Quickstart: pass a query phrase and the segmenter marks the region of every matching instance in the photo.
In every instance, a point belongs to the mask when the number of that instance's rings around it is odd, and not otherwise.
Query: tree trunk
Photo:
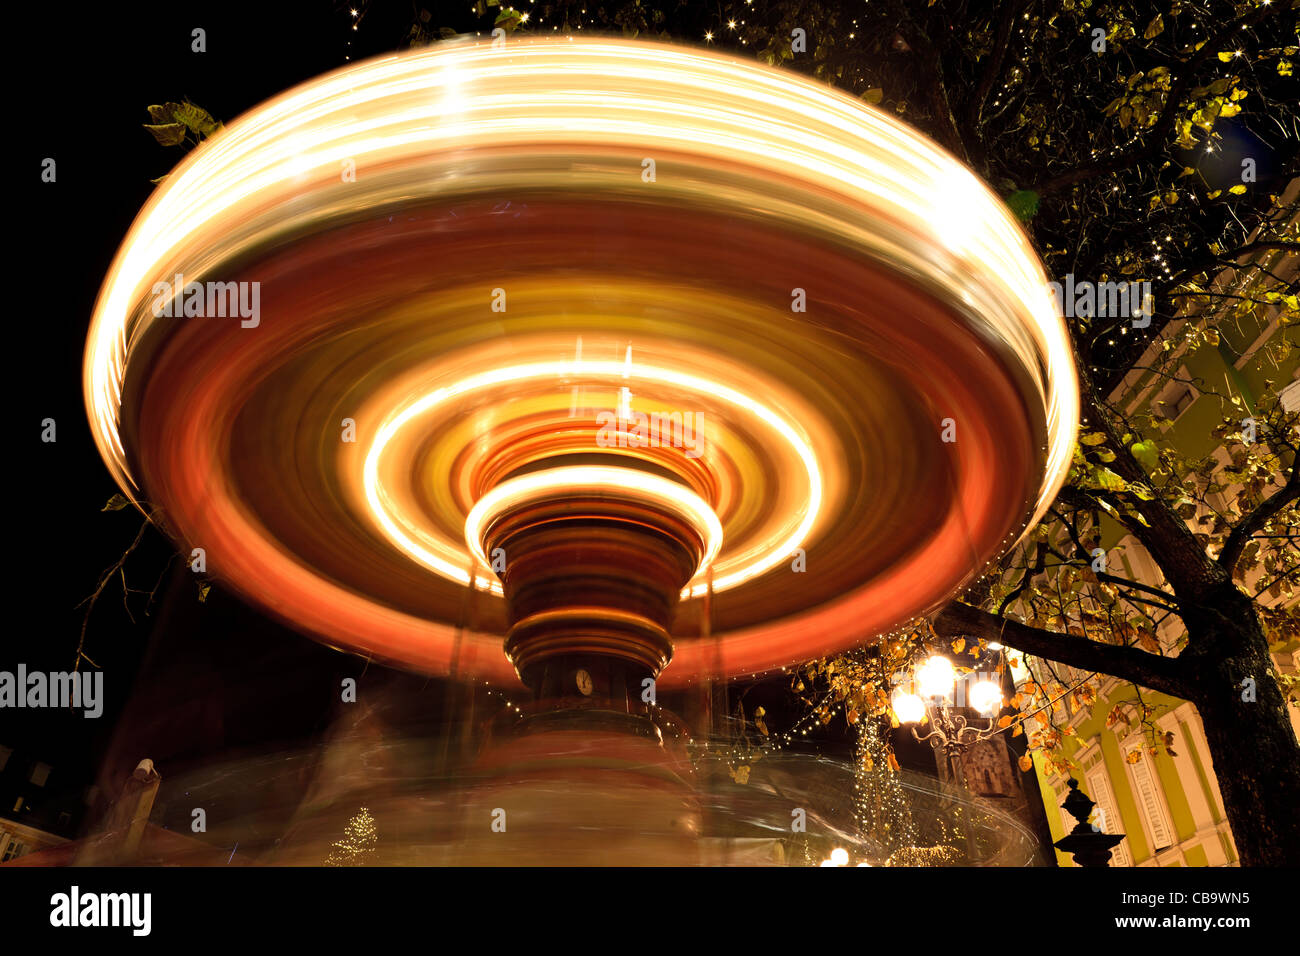
[[[1180,601],[1180,616],[1188,629],[1188,645],[1178,657],[1169,658],[1031,627],[953,601],[933,621],[936,633],[947,637],[976,636],[999,641],[1024,652],[1079,668],[1116,676],[1193,703],[1201,715],[1210,755],[1228,820],[1243,866],[1300,866],[1300,745],[1292,728],[1287,704],[1271,672],[1275,668],[1254,602],[1226,578],[1197,595],[1197,601]]]
[[[1263,630],[1252,603],[1231,584],[1220,605],[1184,615],[1189,630],[1190,648],[1201,647],[1201,653],[1185,653],[1179,659],[1188,664],[1189,696],[1201,714],[1211,759],[1242,866],[1300,866],[1300,750],[1281,690],[1269,671],[1275,669]]]

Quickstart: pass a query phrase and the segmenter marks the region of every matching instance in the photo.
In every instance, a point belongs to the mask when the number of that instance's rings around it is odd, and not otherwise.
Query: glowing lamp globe
[[[931,656],[915,670],[916,685],[922,698],[946,698],[951,696],[955,688],[956,674],[952,664],[947,658],[940,656]]]
[[[1001,691],[997,684],[989,680],[981,680],[974,683],[969,690],[968,697],[971,707],[981,714],[990,715],[1000,708],[1003,700]]]
[[[925,704],[921,697],[916,694],[899,690],[892,697],[891,704],[895,715],[900,723],[905,724],[919,723],[925,715]]]

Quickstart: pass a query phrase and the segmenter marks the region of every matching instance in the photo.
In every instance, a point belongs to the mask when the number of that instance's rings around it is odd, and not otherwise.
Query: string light
[[[352,866],[365,865],[374,855],[378,840],[376,822],[366,807],[361,807],[357,814],[346,824],[342,840],[332,843],[332,849],[324,862],[325,866]]]

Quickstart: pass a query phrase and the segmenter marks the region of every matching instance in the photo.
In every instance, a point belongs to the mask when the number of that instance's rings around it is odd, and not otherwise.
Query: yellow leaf
[[[1011,736],[1015,737],[1019,736],[1023,734],[1023,726],[1017,722],[1017,725],[1013,728]]]
[[[958,638],[952,642],[952,649],[954,654],[960,654],[965,647],[965,638]]]
[[[1229,188],[1229,193],[1236,195],[1240,195],[1246,193],[1246,186],[1241,184],[1235,185]]]
[[[1033,765],[1032,758],[1028,755],[1023,755],[1018,759],[1018,764],[1021,771],[1028,772],[1032,769]]]
[[[998,722],[998,728],[1006,728],[1011,724],[1013,719],[1011,715],[1003,715]]]
[[[882,88],[876,87],[872,87],[860,95],[862,99],[871,104],[879,104],[883,98],[883,92]]]
[[[1219,60],[1226,63],[1232,60],[1235,54],[1229,51],[1222,51],[1217,54]]]
[[[1147,26],[1144,33],[1144,39],[1151,39],[1160,34],[1165,29],[1161,15],[1157,14],[1150,22]]]

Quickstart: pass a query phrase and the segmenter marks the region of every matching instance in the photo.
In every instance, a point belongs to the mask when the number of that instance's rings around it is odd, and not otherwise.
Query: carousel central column
[[[586,702],[629,713],[639,711],[645,689],[670,661],[673,649],[669,629],[680,591],[717,548],[721,532],[709,506],[680,483],[628,467],[568,466],[503,481],[478,504],[467,525],[467,534],[477,534],[484,555],[492,557],[503,585],[510,629],[505,644],[506,653],[536,700]]]

